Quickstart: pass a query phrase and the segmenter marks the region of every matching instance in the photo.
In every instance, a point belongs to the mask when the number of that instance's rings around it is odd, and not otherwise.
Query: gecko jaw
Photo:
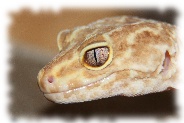
[[[83,93],[83,92],[87,91],[85,90],[90,91],[88,92],[92,93],[94,92],[89,90],[92,90],[94,88],[100,88],[101,84],[105,82],[106,83],[108,83],[109,77],[110,77],[115,73],[111,73],[111,74],[102,79],[98,80],[86,85],[76,88],[64,91],[51,93],[44,93],[44,96],[51,101],[59,103],[66,103],[79,102],[88,101],[84,99],[80,99],[83,97],[81,97],[77,94],[81,93],[88,95],[87,93]],[[67,97],[73,96],[72,95],[76,98],[74,99],[78,101],[72,101],[73,99],[72,100]],[[59,102],[55,101],[57,100],[61,100]],[[95,99],[90,99],[93,100]],[[66,101],[61,101],[64,100]]]
[[[52,94],[63,93],[67,93],[78,90],[84,89],[86,87],[90,87],[94,85],[98,85],[100,83],[104,82],[104,78],[105,79],[112,75],[113,74],[115,74],[113,73],[115,72],[111,73],[105,77],[98,80],[92,82],[88,84],[75,88],[69,89],[64,91],[54,92],[44,92],[44,94]]]
[[[45,93],[44,95],[47,99],[56,103],[75,103],[88,101],[95,100],[103,98],[106,98],[118,95],[122,95],[130,97],[134,96],[147,94],[150,93],[160,92],[165,90],[172,85],[172,79],[170,80],[171,79],[164,80],[165,82],[163,83],[163,80],[158,78],[133,78],[117,80],[116,82],[116,79],[117,73],[113,73],[108,76],[107,77],[93,83],[91,83],[87,85],[73,89],[61,92],[55,93]],[[146,83],[150,85],[151,86],[146,86],[145,82]],[[118,71],[121,72],[117,74],[121,74],[122,71]]]

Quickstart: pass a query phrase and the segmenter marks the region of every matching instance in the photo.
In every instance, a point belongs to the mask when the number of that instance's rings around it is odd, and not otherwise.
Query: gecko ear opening
[[[68,46],[70,42],[67,41],[67,35],[70,34],[70,30],[63,30],[65,31],[60,31],[57,36],[57,43],[59,50],[59,51],[64,50],[64,48],[68,47]]]
[[[106,42],[100,42],[92,44],[91,44],[87,46],[81,51],[80,56],[80,60],[81,64],[87,68],[87,69],[94,70],[100,70],[104,68],[108,65],[109,65],[112,60],[112,57],[113,53],[112,48],[108,46]]]
[[[169,68],[171,60],[171,57],[168,51],[166,51],[165,54],[165,58],[163,62],[163,70],[162,70],[164,73],[167,72],[167,71]]]

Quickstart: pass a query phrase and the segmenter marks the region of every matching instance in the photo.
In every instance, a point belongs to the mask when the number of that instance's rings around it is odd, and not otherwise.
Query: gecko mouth
[[[90,94],[94,92],[90,90],[95,89],[99,90],[100,84],[104,83],[102,82],[108,83],[108,77],[113,77],[113,74],[115,73],[111,73],[111,74],[102,79],[100,79],[98,80],[83,86],[76,88],[64,91],[51,93],[44,93],[44,95],[48,100],[58,103],[64,103],[81,102],[88,101],[90,100],[85,100],[88,98],[84,98],[85,96],[83,95],[92,95]],[[98,93],[99,95],[102,93]],[[80,95],[82,94],[83,96]],[[98,98],[97,96],[96,98]],[[105,79],[107,80],[104,80]]]
[[[81,90],[85,88],[89,88],[93,86],[97,87],[98,86],[100,85],[98,84],[105,82],[102,80],[106,79],[115,73],[116,72],[113,72],[111,73],[105,77],[101,78],[102,79],[97,80],[85,85],[77,87],[78,88],[75,88],[63,91],[56,92],[52,92],[48,93],[49,92],[44,92],[44,94],[60,94],[58,93],[62,94],[61,93],[65,94],[63,93],[68,93],[76,91]]]

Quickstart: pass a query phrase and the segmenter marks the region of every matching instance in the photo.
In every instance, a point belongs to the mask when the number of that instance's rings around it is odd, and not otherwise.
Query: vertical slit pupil
[[[93,49],[94,53],[94,57],[97,64],[97,60],[96,51],[97,50]]]

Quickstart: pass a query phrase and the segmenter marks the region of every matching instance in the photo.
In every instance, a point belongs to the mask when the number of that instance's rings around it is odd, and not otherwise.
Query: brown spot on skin
[[[150,74],[152,73],[148,72],[144,73],[146,72],[136,71],[137,74],[134,78],[142,79],[148,77],[150,77]]]
[[[79,60],[75,61],[74,61],[70,63],[72,65],[73,69],[78,70],[84,68],[83,66],[79,61]]]
[[[94,77],[99,78],[99,76],[103,76],[106,77],[108,75],[109,71],[108,70],[110,69],[103,69],[97,72],[95,72],[91,70],[87,70],[82,72],[82,76],[86,77],[84,78],[89,78],[89,79]],[[86,68],[85,67],[85,69],[86,69]],[[98,79],[97,78],[97,80],[98,80]]]
[[[112,87],[114,83],[114,81],[112,81],[106,84],[101,87],[103,90],[110,90]]]
[[[124,42],[120,42],[118,46],[118,50],[121,51],[125,51],[130,47],[126,44],[128,43],[124,43],[127,41],[122,41]],[[126,40],[125,38],[124,40]]]
[[[60,71],[55,71],[55,75],[58,79],[59,78],[64,75],[64,72],[66,68],[67,70],[66,66],[62,67],[58,70]]]
[[[86,94],[82,93],[82,95],[78,90],[77,93],[75,93],[76,96],[81,99],[84,100],[86,99]]]
[[[82,67],[82,66],[76,62],[72,63],[71,61],[71,64],[67,64],[64,66],[63,66],[59,69],[57,70],[59,71],[55,71],[55,76],[59,78],[68,76],[72,75],[71,76],[75,74],[80,74],[75,72],[78,70],[83,68]]]
[[[69,92],[64,92],[63,96],[64,94],[64,98],[70,98],[72,96],[73,92],[73,91]]]
[[[124,82],[121,86],[122,89],[124,89],[128,87],[130,85],[126,82]]]
[[[161,44],[159,43],[163,44],[164,43],[160,35],[158,35],[160,34],[156,35],[152,32],[148,31],[144,31],[142,32],[137,34],[135,38],[136,45],[137,44],[144,44],[148,45],[149,44],[154,44],[152,45],[157,44]]]
[[[131,90],[131,95],[137,96],[135,95],[137,95],[136,90],[138,90],[134,87],[129,86],[129,88],[127,89]]]
[[[162,27],[166,34],[166,35],[170,35],[171,34],[176,30],[176,27],[172,25],[164,23],[162,23]],[[172,36],[171,38],[173,38]],[[175,40],[174,38],[173,40]],[[176,38],[176,37],[175,36],[175,38]]]
[[[49,89],[49,93],[59,93],[59,88],[54,85],[52,86],[50,86]]]
[[[69,80],[68,85],[69,90],[75,89],[80,87],[84,86],[82,82],[80,81],[82,80],[79,80],[76,78],[77,79]]]
[[[122,79],[126,79],[130,77],[130,70],[122,70],[124,71],[120,71],[116,73],[116,81],[118,81]]]
[[[131,46],[134,52],[132,52],[132,57],[136,63],[147,64],[148,64],[148,63],[150,60],[150,54],[154,55],[154,63],[158,63],[159,65],[161,57],[161,52],[157,49],[153,47],[148,47],[148,43],[147,45],[143,44],[135,44],[137,45],[133,45]],[[142,50],[139,50],[140,49]]]
[[[149,23],[151,24],[145,23],[141,23],[143,24],[133,25],[127,25],[121,28],[123,29],[115,31],[113,33],[109,35],[112,39],[116,41],[115,45],[113,45],[113,49],[117,49],[118,52],[119,51],[124,51],[130,46],[127,43],[127,36],[132,33],[136,31],[134,30],[138,30],[144,27],[148,27],[152,28],[157,29],[157,26],[155,24]],[[146,32],[145,34],[141,34],[141,33],[136,36],[136,40],[137,39],[133,45],[139,45],[141,48],[141,45],[139,44],[146,45],[149,43],[154,42],[151,40],[158,40],[156,39],[151,39],[150,41],[150,38],[145,36],[151,35],[150,36],[154,35],[152,33]],[[114,52],[114,56],[116,56],[116,53],[119,53],[117,52],[115,52],[116,50]],[[118,45],[118,50],[117,48]],[[139,35],[141,36],[138,36]],[[145,37],[147,38],[144,38]]]
[[[132,25],[130,26],[129,24],[130,27],[127,27],[127,29],[130,28],[128,29],[132,32],[136,32],[135,31],[140,29],[143,28],[147,28],[148,27],[154,29],[158,29],[158,25],[154,23],[148,22],[143,22],[143,23]]]
[[[72,72],[73,71],[69,70],[66,66],[62,68],[58,71],[57,70],[56,76],[59,78],[64,77],[64,76],[72,74]]]
[[[66,98],[66,99],[71,97],[72,96],[83,96],[81,95],[80,95],[80,91],[78,90],[70,90],[72,91],[63,92],[64,98]]]
[[[89,96],[91,97],[89,98],[93,99],[97,98],[99,94],[96,92],[95,92]]]
[[[86,78],[90,78],[94,76],[95,75],[91,72],[84,72],[83,70],[82,75]]]
[[[143,79],[144,83],[144,84],[146,87],[150,87],[151,82],[150,79]]]

